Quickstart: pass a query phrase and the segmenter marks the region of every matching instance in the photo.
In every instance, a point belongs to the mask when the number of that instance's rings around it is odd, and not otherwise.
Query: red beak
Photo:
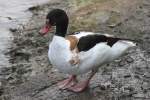
[[[42,36],[46,35],[50,30],[51,32],[51,25],[47,24],[39,31],[39,34],[43,35]]]

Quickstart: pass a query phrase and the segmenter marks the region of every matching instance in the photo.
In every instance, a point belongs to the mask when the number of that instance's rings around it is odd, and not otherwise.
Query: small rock
[[[102,90],[106,90],[106,87],[102,85],[103,86],[100,86],[101,91]]]
[[[113,28],[122,24],[120,17],[120,13],[112,11],[108,21],[107,20],[108,26],[108,27]]]
[[[132,76],[130,74],[126,74],[125,76],[124,74],[124,78],[128,78]]]
[[[144,77],[149,78],[150,78],[150,73],[149,72],[145,72],[147,73],[144,73]]]
[[[135,78],[140,79],[141,79],[140,75],[136,75],[138,74],[134,75]]]
[[[126,88],[130,91],[130,92],[135,90],[135,88],[130,86]]]
[[[105,82],[107,83],[102,84],[100,88],[102,89],[100,90],[105,90],[111,86],[111,83],[109,82]]]
[[[38,10],[40,6],[34,6],[27,9],[30,11],[37,10]]]
[[[134,60],[130,57],[125,60],[129,63],[132,63]]]
[[[1,68],[0,71],[0,75],[9,75],[11,72],[11,68]]]
[[[144,82],[142,86],[143,89],[145,90],[149,88],[149,84],[146,82]]]
[[[138,94],[134,94],[133,97],[140,98],[144,98],[146,96],[142,93],[136,93]]]
[[[27,52],[17,51],[19,52],[15,52],[14,55],[16,57],[21,57],[21,59],[24,59],[28,61],[31,55],[31,53]]]
[[[150,38],[149,34],[145,34],[143,37],[143,38],[148,40],[149,38],[150,40]]]
[[[12,20],[12,18],[10,17],[6,17],[10,20]]]
[[[119,64],[119,66],[124,66],[125,65],[125,61],[120,61]]]
[[[7,80],[11,80],[14,79],[12,74],[8,75],[4,78]]]
[[[18,30],[15,28],[10,28],[9,30],[12,32],[16,32]]]

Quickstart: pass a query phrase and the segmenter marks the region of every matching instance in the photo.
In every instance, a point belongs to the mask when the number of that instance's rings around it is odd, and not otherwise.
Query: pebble
[[[128,78],[132,76],[129,74],[126,75],[124,75],[124,78]]]
[[[124,66],[125,65],[125,61],[120,61],[119,64],[119,66]]]
[[[144,82],[142,86],[143,89],[145,90],[149,88],[150,88],[150,85],[146,82]]]
[[[134,60],[130,57],[126,59],[128,63],[132,63]]]
[[[10,28],[9,30],[12,32],[16,32],[18,30],[15,28]]]
[[[149,78],[150,78],[150,73],[149,72],[145,72],[147,73],[144,73],[144,77]]]
[[[34,6],[27,9],[30,11],[37,10],[41,7],[37,6]]]
[[[136,93],[138,94],[134,94],[133,97],[138,98],[144,98],[146,96],[142,93]]]

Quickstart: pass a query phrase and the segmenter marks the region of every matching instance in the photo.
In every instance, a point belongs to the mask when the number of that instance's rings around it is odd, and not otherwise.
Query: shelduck
[[[60,89],[67,89],[76,92],[80,92],[86,89],[88,86],[91,79],[98,70],[99,67],[105,64],[107,64],[113,61],[121,56],[130,48],[135,46],[135,43],[129,39],[117,38],[111,35],[99,33],[87,32],[81,31],[83,32],[75,32],[75,34],[71,35],[66,35],[69,21],[69,19],[65,11],[60,9],[54,9],[48,13],[46,17],[46,23],[44,27],[40,30],[40,34],[43,35],[47,34],[52,28],[52,26],[56,26],[56,31],[52,40],[49,45],[48,57],[53,66],[56,66],[57,69],[62,72],[70,75],[70,77],[58,83]],[[75,81],[77,80],[77,75],[83,74],[91,71],[89,78],[79,82]]]

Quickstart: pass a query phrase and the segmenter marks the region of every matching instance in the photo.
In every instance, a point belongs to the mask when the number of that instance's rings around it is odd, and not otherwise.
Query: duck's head
[[[69,20],[67,15],[65,11],[60,9],[54,9],[48,13],[46,17],[46,22],[44,26],[40,31],[39,33],[42,35],[44,35],[48,33],[50,30],[51,32],[52,26],[56,26],[56,31],[55,35],[62,36],[64,37],[67,31],[68,24]]]

